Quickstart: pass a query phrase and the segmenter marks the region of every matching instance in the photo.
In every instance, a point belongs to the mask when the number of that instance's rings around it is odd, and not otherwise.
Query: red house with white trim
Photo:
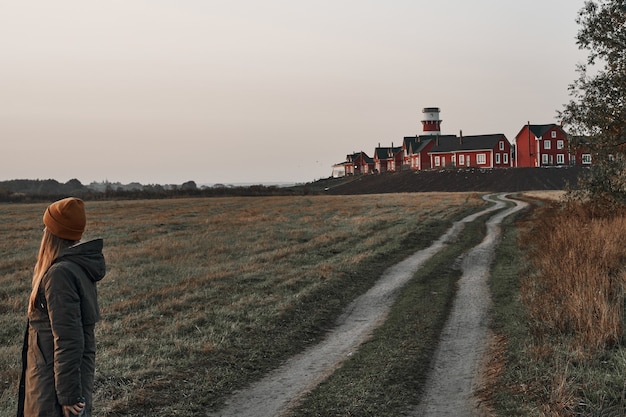
[[[393,172],[401,169],[403,158],[403,147],[393,147],[393,143],[391,147],[380,147],[380,145],[375,149],[374,156],[375,170],[380,173],[387,172]]]
[[[429,152],[431,168],[435,169],[449,167],[506,168],[513,166],[512,153],[512,148],[510,143],[504,134],[495,134],[466,136],[460,135],[461,136],[450,135],[438,136],[434,139],[435,143]]]
[[[374,160],[365,153],[364,151],[346,155],[346,161],[333,165],[333,170],[332,177],[342,177],[348,175],[356,175],[372,173],[374,170]]]
[[[403,142],[403,169],[420,170],[430,169],[430,158],[428,153],[435,143],[432,135],[424,135],[422,136],[418,136],[404,137]]]
[[[373,172],[374,166],[374,160],[365,153],[366,152],[361,151],[347,156],[347,161],[350,165],[350,174],[358,175],[361,174],[367,174]],[[348,171],[345,172],[348,174]]]
[[[552,166],[577,165],[591,165],[591,155],[581,150],[572,150],[569,143],[568,136],[561,126],[554,124],[533,125],[529,123],[524,126],[516,136],[516,167],[539,167]]]

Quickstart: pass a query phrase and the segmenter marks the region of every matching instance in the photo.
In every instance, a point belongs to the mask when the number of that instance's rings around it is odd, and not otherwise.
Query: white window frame
[[[565,162],[565,155],[563,154],[557,154],[557,164],[564,164]]]
[[[508,153],[504,153],[503,156],[503,162],[504,164],[508,164]]]
[[[496,164],[500,164],[500,153],[496,153],[495,156],[495,162]]]
[[[458,160],[459,166],[463,166],[465,163],[465,156],[463,154],[459,154],[458,156]]]
[[[548,165],[548,154],[542,154],[542,165]]]
[[[557,140],[557,149],[561,150],[564,149],[564,141],[562,140]]]
[[[434,165],[437,167],[439,167],[441,164],[440,156],[434,156]]]
[[[582,154],[581,159],[582,163],[588,165],[589,163],[590,165],[592,160],[591,158],[591,154]]]
[[[505,147],[504,141],[500,141],[499,144],[499,150],[502,151],[506,148]]]
[[[482,165],[486,164],[486,154],[482,153],[480,154],[476,154],[476,157],[477,165]]]
[[[551,131],[551,138],[556,138],[557,136],[557,132],[555,131]]]
[[[544,150],[548,150],[551,149],[551,141],[549,140],[545,140],[543,141],[544,143]]]

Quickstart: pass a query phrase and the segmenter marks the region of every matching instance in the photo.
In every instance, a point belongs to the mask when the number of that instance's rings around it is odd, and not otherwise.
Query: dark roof
[[[392,158],[391,157],[393,156],[389,156],[389,152],[391,151],[392,155],[396,155],[398,152],[402,151],[402,147],[378,147],[376,148],[375,149],[375,157],[378,157],[379,160]]]
[[[459,137],[455,136],[440,136],[431,150],[430,153],[443,153],[455,151],[486,150],[494,149],[499,140],[506,139],[505,134],[491,134],[487,135],[480,135]]]
[[[362,152],[357,152],[347,155],[346,160],[346,162],[352,162],[359,158],[361,156],[367,162],[373,162],[373,158],[369,157],[365,152],[361,151]]]
[[[556,124],[545,124],[541,125],[530,125],[530,129],[533,134],[537,137],[541,137],[547,132],[551,129],[557,126]]]
[[[520,130],[516,136],[516,141],[518,138],[522,131],[528,126],[531,132],[535,137],[540,138],[550,130],[553,128],[556,128],[562,131],[566,134],[562,127],[562,126],[552,123],[550,124],[532,125],[524,125]]]
[[[411,149],[413,153],[418,153],[421,151],[432,141],[434,136],[430,135],[424,135],[420,136],[416,136],[404,137],[404,143],[407,150]]]

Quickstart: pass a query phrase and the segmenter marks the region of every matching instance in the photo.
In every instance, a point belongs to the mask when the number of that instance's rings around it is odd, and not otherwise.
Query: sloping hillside
[[[562,190],[568,187],[576,188],[578,177],[588,169],[581,167],[555,167],[553,168],[521,168],[499,169],[468,169],[429,171],[406,171],[376,175],[365,175],[350,178],[339,184],[332,186],[326,191],[330,194],[362,194],[441,191],[454,192],[470,191],[485,192],[513,192],[535,190]]]

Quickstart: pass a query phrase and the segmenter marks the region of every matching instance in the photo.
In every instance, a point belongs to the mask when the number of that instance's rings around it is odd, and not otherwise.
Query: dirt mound
[[[331,187],[326,191],[330,194],[368,194],[410,192],[462,192],[466,191],[487,192],[514,192],[536,190],[562,190],[568,187],[573,188],[577,187],[578,177],[588,169],[583,167],[553,167],[549,168],[529,168],[483,169],[474,168],[464,169],[450,169],[435,171],[406,171],[373,175],[356,176],[341,184]]]

